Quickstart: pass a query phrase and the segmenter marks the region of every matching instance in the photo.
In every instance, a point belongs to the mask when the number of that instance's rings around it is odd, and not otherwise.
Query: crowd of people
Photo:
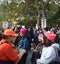
[[[8,29],[3,30],[0,34],[0,64],[26,64],[26,61],[28,54],[29,51],[33,52],[31,60],[31,64],[60,64],[60,29],[57,25],[56,27],[38,28],[38,29],[31,27],[25,28],[19,27],[15,27],[12,29],[6,28]]]

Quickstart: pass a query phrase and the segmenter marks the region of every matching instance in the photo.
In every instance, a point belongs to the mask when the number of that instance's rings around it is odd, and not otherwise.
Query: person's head
[[[26,35],[27,31],[27,29],[23,28],[21,28],[20,31],[20,36],[22,37]]]
[[[20,30],[21,27],[15,27],[14,26],[13,31],[18,34]]]
[[[19,32],[17,31],[19,31],[17,27],[15,27],[14,32],[17,33]]]
[[[4,39],[6,39],[10,41],[11,43],[14,39],[14,38],[18,36],[18,34],[14,33],[15,32],[11,29],[8,29],[4,30],[3,36],[4,34]]]
[[[43,36],[44,40],[44,44],[46,47],[51,45],[52,44],[53,44],[55,37],[56,39],[56,34],[55,34],[52,32],[48,33],[44,33],[44,38]]]

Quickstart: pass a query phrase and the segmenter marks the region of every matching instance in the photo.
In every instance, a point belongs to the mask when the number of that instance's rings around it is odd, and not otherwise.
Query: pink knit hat
[[[21,28],[20,30],[20,34],[21,33],[25,35],[27,33],[27,29],[23,28]]]
[[[48,39],[51,41],[53,41],[55,39],[56,35],[57,34],[53,34],[55,33],[53,32],[49,33],[44,33],[44,34],[47,38]]]

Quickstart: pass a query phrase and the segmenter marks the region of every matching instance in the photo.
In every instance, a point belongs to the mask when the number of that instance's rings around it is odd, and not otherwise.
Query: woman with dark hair
[[[54,62],[57,58],[57,52],[59,49],[59,44],[58,43],[54,43],[54,39],[56,38],[56,34],[55,34],[52,32],[48,33],[44,32],[44,35],[42,39],[43,41],[42,45],[43,43],[43,47],[41,57],[40,59],[37,59],[37,64],[56,64],[58,63]],[[38,37],[39,40],[42,38]],[[55,51],[55,49],[56,49],[56,50]]]

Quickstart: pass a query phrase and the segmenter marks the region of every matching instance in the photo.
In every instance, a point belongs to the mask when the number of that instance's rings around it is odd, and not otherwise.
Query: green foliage
[[[6,8],[3,4],[1,5],[0,6],[0,21],[6,20],[5,19],[5,18],[7,10],[4,8]]]
[[[47,17],[48,25],[53,25],[60,24],[58,20],[59,18],[60,20],[60,6],[56,5],[53,3],[51,4],[49,4],[47,8],[47,12],[45,13],[47,13]]]
[[[52,3],[53,4],[48,4],[47,9],[46,7],[47,12],[46,10],[47,15],[47,19],[49,19],[53,17],[59,9],[59,6],[56,5]]]
[[[15,21],[17,17],[18,18],[24,17],[26,19],[21,21],[20,19],[16,21],[20,22],[17,24],[21,23],[19,24],[25,24],[27,26],[28,25],[29,27],[30,24],[35,26],[36,22],[37,22],[36,18],[38,14],[38,12],[39,10],[41,15],[41,10],[45,10],[46,12],[47,21],[49,25],[53,24],[53,22],[56,23],[56,20],[57,22],[60,17],[60,6],[57,5],[53,3],[46,3],[41,0],[24,0],[27,2],[23,3],[24,2],[20,3],[17,3],[13,1],[15,0],[12,0],[12,2],[8,4],[8,3],[4,1],[0,6],[0,21],[9,20],[14,19]],[[57,23],[59,23],[58,21]],[[41,16],[40,17],[41,19]]]
[[[7,20],[11,19],[15,19],[17,16],[17,6],[16,8],[17,4],[15,3],[13,2],[15,1],[11,2],[10,4],[7,4],[8,14],[6,15],[6,19],[9,19]]]

